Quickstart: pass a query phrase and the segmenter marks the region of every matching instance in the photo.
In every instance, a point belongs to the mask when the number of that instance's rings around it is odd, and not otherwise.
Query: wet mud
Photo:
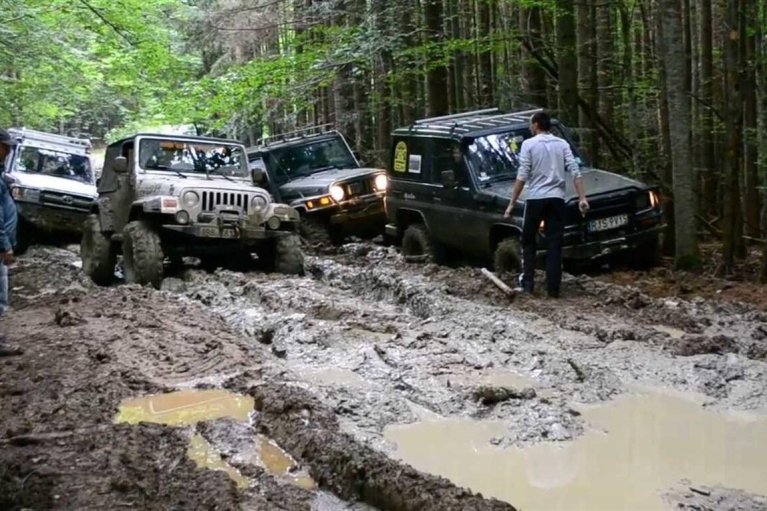
[[[767,315],[758,307],[708,296],[663,294],[607,277],[566,276],[561,301],[522,295],[511,302],[472,266],[447,267],[406,263],[394,248],[365,244],[352,244],[307,257],[305,278],[221,270],[209,274],[191,266],[166,279],[160,292],[131,286],[95,288],[83,277],[75,250],[32,248],[12,275],[13,308],[0,324],[12,341],[29,348],[22,357],[0,359],[0,442],[4,442],[0,480],[8,508],[134,507],[203,509],[214,500],[218,509],[539,509],[551,502],[567,502],[566,509],[588,508],[601,476],[612,459],[594,454],[629,444],[636,448],[634,468],[644,470],[623,509],[648,497],[651,507],[737,503],[738,509],[758,509],[763,488],[749,478],[767,471],[763,457],[739,469],[752,453],[730,445],[738,459],[708,457],[712,466],[696,471],[680,463],[694,458],[680,438],[662,459],[644,456],[643,442],[661,444],[691,422],[700,426],[700,444],[728,445],[731,417],[754,416],[752,428],[734,436],[767,444],[759,422],[767,413]],[[604,418],[602,410],[622,410],[645,387],[695,400],[684,417],[663,418],[665,408],[686,409],[678,403],[646,404]],[[689,487],[717,489],[688,499]],[[516,469],[483,474],[494,463]],[[441,447],[440,427],[452,442]],[[99,468],[94,485],[85,474]]]

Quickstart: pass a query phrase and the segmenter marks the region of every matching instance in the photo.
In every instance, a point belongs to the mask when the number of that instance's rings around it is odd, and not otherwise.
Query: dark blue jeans
[[[565,200],[557,198],[546,198],[544,199],[530,199],[526,201],[525,207],[522,238],[523,258],[523,269],[522,286],[525,291],[534,292],[534,277],[537,247],[537,235],[541,222],[545,221],[545,228],[544,233],[547,244],[546,265],[546,280],[548,295],[559,296],[562,271],[562,249],[566,211]]]

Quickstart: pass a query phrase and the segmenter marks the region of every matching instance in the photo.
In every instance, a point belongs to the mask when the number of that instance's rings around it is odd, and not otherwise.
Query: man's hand
[[[507,218],[511,217],[511,214],[515,205],[514,202],[510,202],[504,213],[503,217]]]
[[[588,202],[585,197],[579,200],[579,204],[578,205],[581,213],[585,218],[586,213],[590,210],[590,206]]]
[[[12,265],[15,261],[13,250],[9,250],[7,251],[2,253],[2,262],[7,266]]]

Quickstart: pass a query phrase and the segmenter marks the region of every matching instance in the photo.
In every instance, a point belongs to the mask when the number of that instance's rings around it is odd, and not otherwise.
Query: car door
[[[429,158],[432,163],[429,175],[429,179],[433,187],[435,199],[435,224],[433,228],[438,238],[446,244],[470,253],[481,253],[484,247],[485,239],[482,216],[478,214],[478,205],[475,199],[474,184],[467,169],[465,155],[459,143],[451,139],[433,139],[429,149]],[[454,186],[450,186],[444,179],[444,172],[452,172],[454,179]]]

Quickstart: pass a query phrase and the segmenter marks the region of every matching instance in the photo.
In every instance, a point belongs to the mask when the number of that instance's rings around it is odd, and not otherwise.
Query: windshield
[[[271,166],[284,178],[310,175],[316,172],[330,168],[354,168],[358,165],[347,145],[340,138],[334,138],[315,142],[300,146],[293,146],[270,150],[269,155]]]
[[[488,135],[474,139],[467,148],[467,154],[480,182],[489,182],[499,180],[516,179],[519,163],[519,153],[523,140],[532,137],[529,128],[517,128],[517,129],[502,133]],[[566,139],[558,126],[553,125],[551,131],[553,135]],[[578,161],[578,152],[571,145],[574,153]]]
[[[75,180],[87,183],[93,182],[90,160],[88,156],[71,154],[63,152],[29,146],[22,146],[16,164],[16,170],[27,173],[45,175]]]
[[[166,171],[179,173],[194,173],[230,176],[244,178],[250,177],[244,152],[240,146],[232,144],[218,143],[198,143],[192,142],[155,139],[142,139],[139,148],[139,164],[142,169],[154,171]]]

